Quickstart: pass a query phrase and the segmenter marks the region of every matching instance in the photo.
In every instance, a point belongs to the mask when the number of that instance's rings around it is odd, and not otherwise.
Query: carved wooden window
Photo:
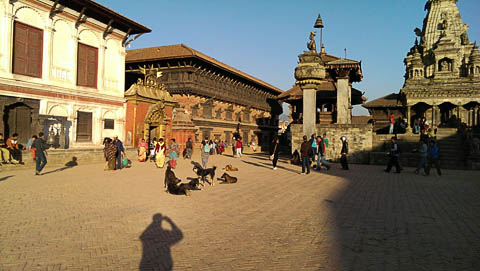
[[[213,105],[211,101],[208,101],[204,103],[202,107],[203,107],[203,117],[206,118],[212,118],[212,113]]]
[[[43,36],[43,31],[41,30],[19,22],[15,22],[14,27],[14,37],[13,60],[13,73],[37,77],[42,77]]]
[[[92,140],[92,113],[90,112],[80,112],[79,110],[78,114],[77,123],[77,141],[80,142],[88,142]]]
[[[77,69],[77,85],[80,86],[95,88],[97,87],[97,81],[98,59],[98,49],[84,44],[78,43]]]
[[[233,120],[232,116],[233,114],[232,115],[233,112],[229,110],[227,111],[226,112],[226,120]]]
[[[114,129],[114,120],[112,119],[104,119],[104,129]]]
[[[250,121],[250,112],[249,110],[245,110],[243,113],[243,121],[249,123]]]

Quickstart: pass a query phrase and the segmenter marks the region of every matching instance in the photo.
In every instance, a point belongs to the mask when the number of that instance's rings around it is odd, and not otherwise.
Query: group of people
[[[103,142],[104,148],[104,156],[106,160],[105,170],[120,170],[124,167],[123,158],[124,157],[126,158],[125,150],[123,144],[118,138],[116,135],[113,139],[106,137]]]
[[[163,138],[158,139],[154,138],[150,143],[150,147],[146,141],[142,138],[138,146],[138,153],[137,160],[140,162],[145,162],[149,160],[154,163],[159,169],[164,167],[167,155],[168,155],[168,162],[172,168],[176,167],[178,158],[180,154],[180,147],[174,138],[170,139],[170,143],[167,148],[167,146]],[[184,152],[184,158],[191,157],[192,153],[192,143],[190,137],[187,142],[185,151]]]
[[[24,164],[22,160],[22,153],[21,151],[25,148],[19,144],[18,143],[18,135],[19,134],[15,133],[10,137],[5,140],[3,135],[4,134],[0,133],[0,153],[3,165],[4,164]]]
[[[419,117],[414,120],[413,131],[413,133],[416,134],[422,133],[422,134],[426,133],[429,129],[429,124],[428,120],[424,117]]]
[[[408,125],[408,121],[406,118],[398,117],[396,120],[393,113],[390,113],[389,118],[389,134],[405,133],[407,129]]]
[[[302,169],[302,174],[310,174],[311,164],[317,162],[314,166],[317,171],[320,171],[323,165],[327,170],[330,170],[331,166],[326,159],[327,148],[329,147],[329,141],[325,132],[322,136],[318,136],[312,135],[309,141],[306,135],[303,136],[303,141],[300,148],[300,154],[293,154],[292,163],[296,163],[299,158],[301,159]],[[348,163],[347,159],[348,149],[348,145],[346,137],[342,136],[341,162],[343,170],[348,170]],[[276,169],[276,160],[273,168]],[[279,141],[277,140],[277,146]]]
[[[419,163],[414,173],[419,174],[421,169],[425,170],[424,171],[424,175],[427,176],[430,174],[430,170],[433,164],[435,166],[438,174],[440,176],[442,175],[440,167],[439,156],[439,147],[437,144],[436,140],[425,135],[420,136],[419,147],[412,151],[419,154]],[[385,170],[388,174],[394,165],[396,170],[395,173],[401,173],[402,168],[399,162],[401,151],[395,137],[391,137],[391,148],[388,153],[389,159],[387,166]]]
[[[29,140],[25,147],[18,143],[18,133],[15,133],[5,141],[4,137],[2,133],[0,133],[0,155],[2,160],[2,164],[24,164],[22,154],[22,150],[26,149],[32,153],[32,157],[36,164],[35,171],[35,175],[40,175],[43,169],[47,163],[47,155],[46,151],[49,147],[46,143],[44,139],[44,134],[45,133],[41,132],[37,135],[33,135]]]

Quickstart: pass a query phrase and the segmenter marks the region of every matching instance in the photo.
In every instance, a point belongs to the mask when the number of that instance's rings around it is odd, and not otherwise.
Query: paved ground
[[[35,177],[32,170],[0,172],[0,270],[139,270],[167,270],[171,264],[174,270],[478,270],[480,263],[480,172],[448,171],[440,178],[419,176],[412,173],[388,174],[382,172],[382,167],[353,165],[348,172],[340,170],[338,164],[330,171],[302,176],[298,175],[298,168],[282,163],[280,170],[272,171],[267,157],[254,156],[238,159],[215,156],[210,160],[218,166],[217,175],[221,175],[223,165],[232,164],[241,170],[233,175],[239,177],[239,183],[230,185],[219,184],[193,193],[191,197],[169,195],[163,192],[164,170],[157,169],[150,163],[135,163],[133,168],[115,172],[103,172],[103,165],[84,165],[48,173],[57,168],[47,167],[43,176]],[[194,176],[189,163],[180,160],[176,175],[183,179]]]

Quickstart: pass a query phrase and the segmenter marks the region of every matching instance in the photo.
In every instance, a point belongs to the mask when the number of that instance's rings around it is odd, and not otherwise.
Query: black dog
[[[200,178],[196,177],[198,178],[186,178],[191,181],[188,183],[190,187],[190,190],[201,190],[200,187],[200,185],[203,186],[205,185],[201,184],[199,180]]]
[[[168,166],[165,173],[165,179],[164,183],[165,187],[169,193],[177,195],[181,195],[183,194],[189,197],[191,188],[190,184],[178,184],[182,181],[176,177],[170,166]]]
[[[225,173],[221,176],[221,180],[223,181],[223,183],[231,184],[232,183],[237,183],[237,178],[229,175],[226,173]]]
[[[203,182],[204,184],[207,180],[207,176],[210,176],[211,180],[210,185],[214,186],[214,178],[215,174],[216,166],[215,166],[211,168],[203,169],[203,168],[199,163],[192,161],[191,163],[194,165],[193,170],[197,175]]]

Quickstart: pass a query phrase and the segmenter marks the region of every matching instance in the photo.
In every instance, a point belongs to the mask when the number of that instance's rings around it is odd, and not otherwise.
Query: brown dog
[[[224,173],[221,177],[221,178],[223,181],[223,183],[229,183],[229,184],[233,183],[237,183],[237,178],[229,175],[226,173]]]
[[[236,168],[229,164],[230,165],[226,165],[224,169],[226,171],[238,171],[238,168]]]

